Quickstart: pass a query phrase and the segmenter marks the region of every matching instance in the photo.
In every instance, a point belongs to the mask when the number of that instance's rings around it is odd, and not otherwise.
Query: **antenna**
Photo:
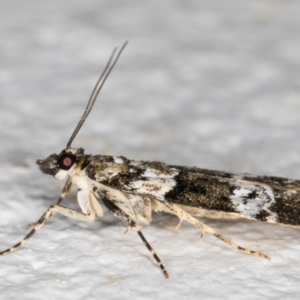
[[[66,146],[66,148],[70,148],[71,145],[74,139],[81,128],[93,107],[98,95],[110,73],[114,67],[119,58],[121,54],[128,42],[127,40],[123,45],[115,58],[114,57],[116,52],[118,48],[115,48],[112,53],[106,65],[104,70],[100,76],[92,92],[84,112],[81,118],[69,140]]]

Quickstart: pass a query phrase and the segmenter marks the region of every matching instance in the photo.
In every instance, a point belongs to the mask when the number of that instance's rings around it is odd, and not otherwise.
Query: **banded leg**
[[[214,235],[217,238],[221,240],[229,245],[234,248],[241,251],[246,254],[256,256],[270,260],[270,257],[260,252],[247,249],[238,245],[226,237],[217,232],[212,228],[208,226],[196,219],[174,204],[169,202],[156,199],[156,201],[160,203],[158,204],[164,206],[169,212],[170,213],[175,215],[180,219],[180,223],[176,228],[177,230],[183,220],[184,220],[192,224],[196,227],[200,229],[202,233],[201,236],[201,240],[206,232]],[[166,211],[165,208],[164,211]]]
[[[60,196],[56,204],[58,205],[62,204],[61,203],[64,199],[69,193],[72,185],[71,177],[69,176],[64,186]],[[26,226],[28,229],[33,228],[34,228],[37,223],[31,223]]]
[[[95,216],[94,212],[90,211],[89,213],[85,214],[81,212],[78,212],[72,209],[58,205],[51,205],[47,210],[41,217],[38,221],[38,222],[33,225],[33,229],[18,243],[11,247],[1,252],[0,251],[0,256],[2,256],[6,254],[8,254],[14,251],[25,244],[34,233],[43,227],[50,217],[56,213],[59,213],[70,218],[82,221],[91,222],[94,220]]]
[[[121,210],[113,203],[108,199],[107,198],[102,196],[102,199],[103,203],[113,215],[121,220],[128,226],[128,230],[127,231],[131,229],[136,231],[140,237],[147,248],[153,256],[163,273],[166,278],[170,277],[169,276],[167,271],[159,257],[157,255],[155,251],[148,242],[144,236],[141,231],[141,227],[134,222],[128,215]]]
[[[60,196],[56,204],[58,205],[62,204],[61,203],[68,194],[69,194],[72,184],[71,176],[69,176],[64,186]]]

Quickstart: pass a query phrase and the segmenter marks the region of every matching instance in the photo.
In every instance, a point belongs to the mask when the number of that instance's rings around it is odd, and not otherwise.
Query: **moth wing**
[[[299,181],[286,179],[277,177],[263,177],[246,175],[237,175],[221,172],[214,173],[211,170],[209,174],[197,168],[181,168],[175,176],[166,178],[158,176],[145,176],[140,180],[131,181],[127,188],[135,193],[142,195],[149,194],[161,200],[165,200],[178,205],[187,212],[195,216],[217,218],[244,218],[288,225],[296,226],[300,226],[300,217],[298,213],[300,209],[300,202]]]

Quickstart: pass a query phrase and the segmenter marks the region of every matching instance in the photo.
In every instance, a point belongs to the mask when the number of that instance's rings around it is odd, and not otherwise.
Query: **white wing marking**
[[[243,215],[250,218],[255,218],[262,210],[266,211],[270,214],[267,218],[267,222],[273,222],[277,220],[277,214],[273,212],[269,209],[271,205],[275,203],[274,195],[272,189],[267,185],[260,185],[252,184],[248,182],[241,180],[237,180],[238,187],[233,191],[234,194],[230,198],[235,207],[236,210]],[[249,197],[251,193],[255,193],[253,197]]]

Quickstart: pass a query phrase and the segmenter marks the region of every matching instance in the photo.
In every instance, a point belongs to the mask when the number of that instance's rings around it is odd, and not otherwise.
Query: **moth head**
[[[65,179],[67,175],[69,175],[78,162],[84,155],[84,149],[80,148],[66,148],[59,154],[52,154],[46,158],[37,160],[36,163],[38,164],[41,171],[46,174],[51,175],[60,180]]]
[[[84,155],[84,150],[81,148],[71,148],[71,144],[84,123],[86,119],[91,111],[99,93],[101,91],[102,87],[116,63],[120,55],[125,47],[127,43],[126,41],[115,57],[115,55],[117,48],[114,49],[108,61],[104,70],[100,76],[94,88],[87,104],[85,110],[67,144],[65,149],[58,155],[57,154],[53,154],[44,159],[37,160],[36,162],[43,173],[51,175],[60,180],[65,179],[69,175],[70,175],[75,166]]]

